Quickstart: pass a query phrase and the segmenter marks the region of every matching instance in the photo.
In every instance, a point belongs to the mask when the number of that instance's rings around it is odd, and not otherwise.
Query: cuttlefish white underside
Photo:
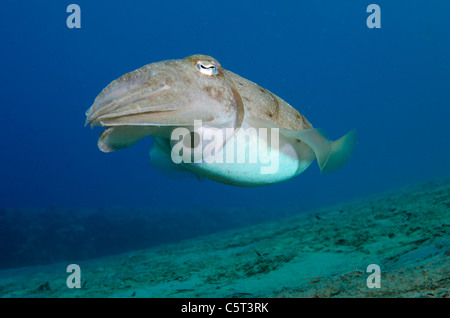
[[[222,183],[241,186],[261,186],[285,181],[303,172],[316,157],[322,173],[328,173],[341,167],[350,159],[356,144],[356,132],[352,130],[337,141],[330,141],[322,130],[313,128],[306,118],[282,99],[256,84],[222,68],[218,61],[209,56],[196,55],[177,60],[169,60],[150,64],[124,75],[110,84],[98,95],[90,109],[86,113],[86,124],[108,127],[98,139],[98,147],[106,153],[132,146],[140,139],[147,136],[154,136],[154,141],[150,154],[150,162],[161,171],[189,172]],[[222,137],[211,138],[217,146],[212,153],[215,159],[227,157],[234,160],[213,160],[203,157],[175,163],[173,155],[176,144],[181,141],[184,147],[203,150],[208,146],[208,140],[199,144],[196,138],[209,129],[220,132]],[[245,144],[244,160],[237,157],[236,144],[237,139],[242,140]],[[173,133],[183,128],[190,133],[174,141]],[[267,169],[271,164],[267,158],[276,158],[276,169]],[[276,137],[277,147],[270,143],[272,135]],[[246,135],[250,129],[256,130],[256,135]],[[201,122],[201,130],[194,124]],[[248,159],[257,158],[256,162]],[[239,139],[241,135],[248,137]]]

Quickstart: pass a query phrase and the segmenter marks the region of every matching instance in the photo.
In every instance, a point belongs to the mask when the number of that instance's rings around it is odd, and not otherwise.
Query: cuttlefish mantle
[[[143,137],[152,136],[154,140],[150,154],[150,163],[165,174],[174,175],[187,172],[222,183],[241,186],[261,186],[285,181],[301,173],[316,159],[323,174],[339,169],[349,160],[354,151],[356,143],[356,131],[352,130],[336,141],[331,141],[321,129],[314,128],[304,116],[282,99],[256,84],[222,68],[217,59],[204,55],[194,55],[178,60],[169,60],[150,64],[126,74],[109,84],[97,97],[86,113],[86,125],[107,127],[98,140],[98,147],[104,152],[110,152],[132,146]]]

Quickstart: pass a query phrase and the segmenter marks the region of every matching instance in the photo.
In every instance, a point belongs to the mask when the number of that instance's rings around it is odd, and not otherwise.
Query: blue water
[[[0,167],[0,208],[8,209],[59,207],[82,208],[139,207],[184,209],[194,207],[209,209],[226,206],[267,207],[276,215],[278,206],[295,208],[298,212],[450,174],[449,120],[450,116],[450,1],[376,1],[381,8],[381,29],[369,29],[366,25],[368,1],[97,1],[76,0],[71,1],[6,1],[1,7],[0,31],[2,47],[0,51],[1,128],[2,136]],[[148,151],[152,140],[146,139],[128,149],[106,154],[97,149],[97,138],[103,129],[84,127],[85,113],[101,90],[114,79],[151,62],[179,58],[199,53],[216,57],[223,67],[259,84],[284,99],[302,113],[314,126],[323,128],[332,139],[337,139],[353,128],[357,129],[359,136],[356,152],[350,162],[337,172],[322,177],[316,162],[300,176],[280,184],[259,188],[243,188],[192,179],[169,179],[158,174],[149,164]],[[81,6],[81,29],[68,29],[66,8],[71,2]]]

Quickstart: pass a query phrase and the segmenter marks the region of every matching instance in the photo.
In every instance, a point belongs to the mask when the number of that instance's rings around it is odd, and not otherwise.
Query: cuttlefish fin
[[[163,138],[157,138],[157,137],[153,139],[153,144],[150,150],[150,163],[158,172],[167,177],[175,179],[185,178],[192,177],[196,177],[199,181],[203,181],[203,178],[184,168],[182,164],[177,164],[172,161],[171,156],[171,150],[170,145],[168,140]]]
[[[294,130],[280,129],[280,133],[288,137],[295,138],[304,142],[314,151],[322,174],[326,174],[333,171],[337,170],[348,162],[354,151],[356,146],[357,136],[356,130],[351,131],[336,141],[330,141],[323,129],[314,129],[298,130]]]

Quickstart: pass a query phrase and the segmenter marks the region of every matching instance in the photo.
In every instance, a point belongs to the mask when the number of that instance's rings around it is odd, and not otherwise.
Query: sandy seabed
[[[450,297],[450,179],[447,178],[418,185],[412,185],[393,191],[249,227],[227,231],[143,250],[79,262],[81,270],[81,288],[68,288],[66,284],[68,262],[44,266],[34,266],[0,271],[0,297],[247,297]],[[370,274],[366,271],[369,264],[378,264],[381,270],[380,288],[368,288],[367,281]]]

